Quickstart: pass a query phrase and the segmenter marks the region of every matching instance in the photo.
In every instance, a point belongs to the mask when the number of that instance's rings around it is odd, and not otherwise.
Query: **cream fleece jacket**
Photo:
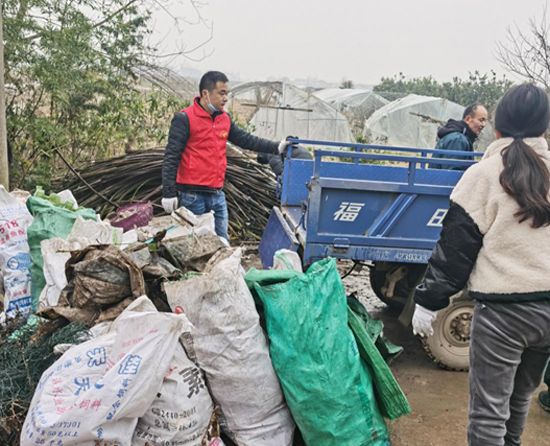
[[[520,223],[514,215],[519,211],[519,206],[513,197],[509,196],[500,185],[499,178],[503,168],[502,150],[513,142],[513,138],[503,138],[496,141],[489,146],[481,161],[467,170],[452,193],[451,200],[463,208],[476,224],[483,237],[483,242],[468,281],[468,288],[472,293],[491,294],[518,294],[544,292],[550,291],[550,226],[535,229],[531,227],[531,220]],[[525,138],[524,142],[533,148],[550,170],[550,154],[546,140],[541,138]]]

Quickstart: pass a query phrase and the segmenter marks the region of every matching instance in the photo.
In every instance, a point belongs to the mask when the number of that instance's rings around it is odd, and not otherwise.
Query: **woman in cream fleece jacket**
[[[439,240],[431,256],[424,281],[415,292],[416,310],[412,321],[416,333],[428,336],[433,333],[431,325],[439,310],[448,306],[450,297],[466,288],[476,304],[471,331],[470,358],[470,423],[468,427],[469,446],[515,446],[520,444],[532,395],[541,382],[550,354],[550,155],[544,135],[550,122],[550,107],[548,97],[542,89],[530,84],[515,87],[503,96],[495,112],[495,124],[498,140],[489,146],[481,162],[467,170],[453,192],[450,205]]]

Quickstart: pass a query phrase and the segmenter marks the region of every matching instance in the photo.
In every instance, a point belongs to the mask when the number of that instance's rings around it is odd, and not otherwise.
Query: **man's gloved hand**
[[[434,333],[432,325],[433,322],[436,318],[438,312],[429,310],[417,304],[413,317],[412,321],[413,329],[413,333],[422,337],[428,337],[433,335]]]
[[[164,209],[166,213],[171,214],[178,209],[178,200],[177,196],[172,198],[162,198],[161,202]]]
[[[286,141],[281,141],[278,147],[278,152],[279,154],[283,154],[285,150],[291,143],[292,142],[288,141],[284,140]]]

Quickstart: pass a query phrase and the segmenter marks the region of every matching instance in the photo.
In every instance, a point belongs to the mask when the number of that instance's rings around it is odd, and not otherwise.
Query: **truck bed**
[[[410,263],[426,263],[437,240],[448,208],[450,193],[463,174],[463,170],[446,170],[433,168],[439,163],[459,167],[468,167],[476,161],[430,158],[433,153],[443,153],[453,156],[464,156],[465,152],[445,152],[427,149],[380,147],[356,145],[356,152],[316,149],[314,161],[286,158],[282,183],[281,206],[274,209],[260,245],[260,254],[265,268],[271,266],[274,251],[284,248],[296,250],[302,247],[301,253],[305,266],[328,256],[344,259]],[[338,143],[297,141],[303,143],[334,146]],[[374,148],[385,153],[364,153]],[[469,156],[482,156],[478,153],[468,153]]]

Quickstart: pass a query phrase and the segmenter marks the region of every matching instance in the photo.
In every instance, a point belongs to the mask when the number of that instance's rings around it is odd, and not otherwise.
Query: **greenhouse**
[[[364,135],[370,138],[371,142],[387,145],[427,148],[434,148],[437,142],[437,129],[445,124],[448,119],[461,120],[465,107],[446,99],[412,94],[400,99],[396,100],[377,110],[365,123]],[[494,138],[494,133],[489,122],[475,146],[476,151],[483,151]]]
[[[329,104],[312,94],[292,85],[281,82],[251,82],[239,85],[232,89],[229,108],[238,113],[246,115],[248,109],[254,112],[249,123],[252,133],[261,137],[276,140],[283,139],[289,136],[296,136],[301,138],[328,141],[351,142],[353,139],[349,122],[345,116]]]
[[[369,90],[357,89],[328,88],[314,92],[315,96],[331,105],[339,111],[345,113],[361,114],[365,119],[371,116],[377,110],[389,103],[389,101],[373,92]]]

